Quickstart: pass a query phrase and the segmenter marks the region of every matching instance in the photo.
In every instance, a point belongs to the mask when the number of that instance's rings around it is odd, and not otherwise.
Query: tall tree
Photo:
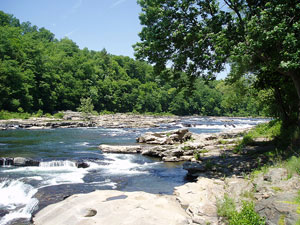
[[[171,65],[172,69],[185,71],[191,76],[198,76],[211,77],[217,72],[221,71],[225,63],[230,63],[232,68],[231,76],[236,79],[241,76],[250,73],[256,75],[257,81],[264,80],[269,76],[284,76],[294,85],[300,107],[300,2],[295,0],[288,1],[284,0],[225,0],[221,2],[214,0],[137,0],[143,9],[139,19],[144,26],[140,34],[141,41],[134,46],[137,58],[147,60],[155,65],[156,69],[160,71],[165,69],[167,65]],[[278,88],[278,82],[273,79],[269,79],[269,87]],[[279,89],[284,89],[284,84],[280,83]]]

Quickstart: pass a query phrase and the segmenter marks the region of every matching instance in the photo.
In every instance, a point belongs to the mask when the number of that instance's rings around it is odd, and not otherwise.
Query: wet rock
[[[17,157],[15,159],[14,157],[13,164],[15,166],[39,166],[40,162],[29,158]]]
[[[6,166],[13,165],[13,158],[0,158],[0,166]]]
[[[77,162],[76,164],[77,168],[88,168],[89,166],[89,164],[85,162]]]
[[[4,209],[0,209],[0,218],[4,217],[5,215],[9,213],[9,211]]]

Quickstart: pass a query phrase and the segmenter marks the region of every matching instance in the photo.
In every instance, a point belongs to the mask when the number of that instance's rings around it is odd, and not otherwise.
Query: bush
[[[226,195],[225,195],[223,201],[218,200],[217,203],[217,211],[218,215],[227,219],[229,225],[264,225],[265,223],[265,219],[259,216],[259,214],[255,212],[254,206],[254,202],[248,202],[244,201],[243,204],[242,208],[240,212],[237,211],[233,200]]]
[[[1,112],[0,110],[0,118],[1,120],[16,119],[26,119],[30,118],[31,115],[28,113],[14,112],[10,112],[2,110]]]
[[[284,167],[287,168],[289,176],[290,178],[293,174],[297,174],[300,175],[300,158],[295,156],[293,156],[288,160],[286,161]]]
[[[57,113],[53,115],[55,117],[53,118],[62,119],[64,117],[64,113],[60,112],[58,113]]]
[[[234,212],[229,219],[229,225],[264,225],[265,223],[265,219],[261,217],[260,216],[259,214],[255,212],[254,205],[254,203],[252,202],[245,202],[244,200],[243,205],[243,206],[240,212]]]
[[[92,99],[90,98],[82,98],[80,99],[81,103],[80,105],[77,109],[78,111],[84,113],[92,113],[94,109],[94,104],[93,106]]]

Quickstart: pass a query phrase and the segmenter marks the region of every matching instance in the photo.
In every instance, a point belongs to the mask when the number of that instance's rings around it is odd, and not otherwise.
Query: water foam
[[[36,208],[38,204],[38,200],[32,197],[36,194],[37,190],[30,185],[26,184],[19,180],[5,180],[0,183],[0,194],[1,198],[0,207],[12,212],[7,214],[2,218],[0,220],[0,225],[8,224],[10,221],[21,218],[30,219],[32,213]]]
[[[150,172],[146,170],[155,164],[161,162],[150,163],[146,163],[142,164],[134,162],[135,156],[133,155],[115,154],[111,154],[107,153],[109,154],[104,154],[105,158],[105,163],[107,163],[107,165],[98,165],[108,173],[112,175],[117,174],[130,175],[143,174],[147,174]]]

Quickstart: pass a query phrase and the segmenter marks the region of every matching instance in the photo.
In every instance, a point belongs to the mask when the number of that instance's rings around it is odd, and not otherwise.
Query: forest
[[[191,115],[196,114],[200,115],[229,116],[269,116],[272,110],[263,102],[273,94],[265,91],[257,91],[251,87],[251,81],[243,78],[233,84],[222,80],[215,80],[208,82],[207,79],[199,78],[192,79],[184,72],[173,72],[172,70],[161,72],[156,71],[153,66],[143,61],[138,61],[126,56],[118,56],[109,54],[105,49],[98,51],[89,50],[86,48],[80,49],[75,42],[67,38],[57,40],[54,34],[44,28],[39,28],[28,22],[21,23],[16,17],[0,11],[0,109],[12,112],[27,112],[32,113],[41,110],[45,113],[53,113],[63,110],[76,110],[80,106],[81,100],[90,99],[96,112],[170,113],[178,115]]]

